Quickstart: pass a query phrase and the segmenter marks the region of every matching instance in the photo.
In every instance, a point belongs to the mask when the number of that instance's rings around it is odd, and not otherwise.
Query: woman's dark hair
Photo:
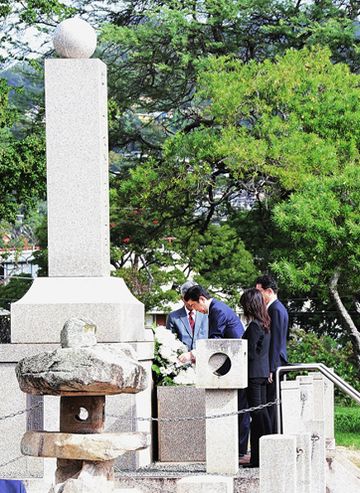
[[[243,292],[240,299],[240,303],[243,308],[245,317],[248,319],[256,319],[261,322],[266,332],[269,332],[270,328],[270,318],[268,314],[265,302],[261,293],[258,289],[254,288],[249,288]]]

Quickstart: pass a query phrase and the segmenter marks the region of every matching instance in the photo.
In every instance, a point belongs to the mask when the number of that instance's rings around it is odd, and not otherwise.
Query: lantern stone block
[[[246,388],[248,384],[247,365],[247,341],[240,339],[203,339],[197,341],[196,358],[196,387],[210,389],[235,389]]]

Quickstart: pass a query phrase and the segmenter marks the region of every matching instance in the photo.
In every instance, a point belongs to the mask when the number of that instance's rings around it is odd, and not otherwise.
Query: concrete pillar
[[[296,487],[296,493],[312,493],[311,482],[312,475],[311,472],[311,456],[312,444],[311,437],[310,433],[296,434],[297,470]]]
[[[239,467],[238,436],[238,416],[236,414],[226,417],[210,419],[206,419],[206,472],[216,474],[226,474],[233,475],[237,474]],[[206,405],[206,416],[229,413],[236,413],[238,404],[237,395],[237,390],[206,389],[205,393]]]
[[[226,477],[213,475],[209,476],[200,476],[193,476],[185,477],[177,481],[176,486],[176,493],[233,493],[234,489],[233,482],[233,478],[228,478]]]
[[[260,493],[297,493],[297,470],[296,436],[284,435],[277,435],[268,435],[260,438]]]
[[[300,432],[303,428],[303,424],[301,418],[301,410],[302,402],[300,398],[300,382],[297,380],[285,380],[280,383],[281,393],[283,433],[286,434],[291,434]]]
[[[45,59],[45,92],[46,120],[48,235],[49,277],[96,277],[109,276],[109,229],[107,109],[107,89],[106,66],[100,59]]]

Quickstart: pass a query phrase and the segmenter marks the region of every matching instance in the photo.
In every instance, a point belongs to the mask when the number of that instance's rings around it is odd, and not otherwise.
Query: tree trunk
[[[340,273],[337,269],[332,277],[329,284],[329,288],[331,297],[335,303],[338,313],[350,337],[357,362],[358,369],[360,370],[360,333],[351,317],[343,303],[338,292],[338,282],[340,277]]]

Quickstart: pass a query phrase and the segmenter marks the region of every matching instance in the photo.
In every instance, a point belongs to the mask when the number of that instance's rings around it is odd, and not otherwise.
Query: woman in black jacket
[[[270,319],[261,292],[255,288],[250,288],[243,293],[240,299],[240,303],[243,308],[245,316],[249,324],[243,338],[248,340],[248,380],[247,397],[249,406],[254,407],[262,404],[266,404],[266,387],[270,373],[269,360],[270,334]],[[250,440],[251,452],[250,464],[243,467],[259,467],[259,441],[260,437],[271,433],[271,424],[267,408],[264,408],[251,412]]]

